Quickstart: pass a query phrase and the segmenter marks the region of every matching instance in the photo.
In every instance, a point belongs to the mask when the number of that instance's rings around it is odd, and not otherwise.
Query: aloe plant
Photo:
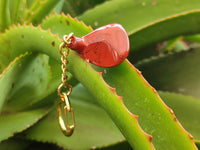
[[[200,74],[199,59],[199,42],[200,4],[199,0],[181,1],[166,0],[158,1],[147,0],[141,1],[126,0],[96,1],[92,2],[88,0],[36,0],[0,0],[0,72],[0,112],[0,149],[29,149],[33,148],[54,149],[123,149],[146,150],[154,149],[163,150],[191,150],[200,148],[200,94],[199,78]],[[111,68],[103,68],[92,65],[82,58],[74,51],[70,50],[68,57],[69,82],[74,87],[70,99],[74,111],[76,126],[72,137],[65,137],[59,127],[56,107],[59,99],[57,95],[57,88],[61,81],[61,65],[59,47],[63,36],[72,32],[78,37],[84,36],[100,26],[115,22],[120,23],[125,29],[129,36],[130,42],[130,52],[127,60],[118,66]]]

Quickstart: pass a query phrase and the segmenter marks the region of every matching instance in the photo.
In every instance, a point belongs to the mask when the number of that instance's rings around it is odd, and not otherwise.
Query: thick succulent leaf
[[[160,99],[154,89],[149,86],[138,71],[126,62],[117,67],[107,70],[112,77],[112,81],[107,82],[117,88],[117,92],[123,90],[124,93],[118,92],[123,97],[124,101],[127,106],[134,105],[134,110],[129,110],[139,116],[139,124],[136,116],[130,113],[121,101],[121,97],[117,96],[114,89],[110,88],[103,80],[101,74],[96,72],[89,66],[87,62],[82,60],[75,52],[71,51],[68,57],[70,63],[68,67],[70,72],[86,87],[110,116],[127,139],[133,148],[138,149],[154,149],[150,140],[150,136],[146,135],[141,128],[153,135],[153,143],[156,148],[167,144],[169,149],[175,149],[180,146],[183,149],[195,149],[195,146],[189,135],[181,128],[177,121],[174,121],[174,117],[169,108],[166,107]],[[27,50],[33,51],[46,52],[51,57],[59,61],[60,57],[59,51],[56,49],[61,42],[58,37],[50,35],[51,33],[43,31],[39,28],[35,28],[30,26],[25,26],[12,29],[3,36],[1,37],[0,42],[9,40],[10,43],[9,45],[5,42],[2,43],[1,52],[10,59],[0,61],[5,62],[14,57]],[[22,47],[20,43],[25,40],[26,40]],[[10,40],[10,38],[17,40],[14,41]],[[159,120],[159,116],[164,119]],[[167,125],[167,133],[166,128],[162,128]],[[173,133],[173,137],[168,133]],[[6,51],[6,49],[10,49],[10,51]],[[131,97],[127,96],[131,93]],[[163,138],[159,138],[162,134]],[[120,88],[124,86],[127,88]],[[112,82],[116,82],[113,85]],[[22,38],[15,38],[20,37]]]
[[[177,118],[181,123],[185,129],[193,135],[194,139],[196,144],[198,144],[200,140],[200,125],[199,127],[200,121],[199,115],[200,113],[200,103],[199,99],[193,98],[189,96],[185,96],[180,94],[165,92],[161,92],[160,90],[159,94],[163,100],[168,106],[172,108]],[[128,149],[128,144],[125,140],[124,142],[120,142],[113,145],[109,145],[108,147],[102,148],[100,149],[114,149],[117,147],[121,147],[126,146],[126,149]],[[122,147],[121,149],[123,149]]]
[[[77,24],[77,20],[75,20],[71,18],[70,19],[69,15],[67,19],[66,16],[61,15],[60,17],[57,16],[51,17],[45,21],[44,22],[42,25],[43,28],[46,28],[43,26],[51,27],[53,33],[61,33],[58,35],[62,36],[64,34],[63,31],[65,31],[69,32],[68,29],[70,29],[70,28],[65,25],[65,21],[69,27],[70,26],[73,25],[71,29],[70,32],[75,31],[75,35],[77,36],[81,36],[87,33],[91,31],[91,29],[90,27],[78,28]],[[121,102],[121,98],[116,95],[114,96],[117,96],[119,102],[117,107],[122,107],[124,110],[124,107],[122,103]],[[83,80],[83,78],[84,76],[81,77],[79,73],[77,72],[81,69],[75,68],[74,67],[75,74],[76,74],[80,77],[78,78]],[[74,66],[79,65],[80,67],[81,63],[77,60],[77,61],[75,59],[76,55],[73,59],[73,62],[77,63],[78,62],[79,63]],[[101,76],[98,75],[100,74],[94,74],[101,82],[102,80]],[[90,72],[91,74],[96,73],[93,70],[87,69],[89,74]],[[128,120],[132,120],[133,119],[134,122],[135,118],[134,118],[130,118],[134,116],[129,117],[130,114],[126,116],[128,117],[129,116]],[[108,88],[107,85],[103,84],[104,87]],[[77,29],[79,30],[79,34],[78,35]],[[144,134],[142,130],[140,137],[143,133]],[[96,79],[94,77],[94,79],[96,83]],[[89,79],[87,79],[83,81],[87,81]],[[73,27],[75,23],[76,26],[74,27]],[[95,90],[92,89],[93,93]],[[132,139],[134,138],[130,137],[128,138],[132,138]],[[122,129],[124,127],[123,125]],[[64,26],[63,24],[64,21]],[[87,73],[86,71],[85,74]],[[137,123],[137,118],[136,121]],[[120,125],[121,127],[121,122]],[[131,125],[130,127],[132,128]],[[146,140],[148,139],[147,137]],[[104,83],[104,81],[102,82]],[[115,115],[117,115],[116,113]],[[81,32],[81,35],[80,34]],[[91,89],[91,86],[90,87]],[[110,88],[109,89],[110,91]],[[111,90],[112,92],[112,89]],[[110,97],[110,94],[109,95]]]
[[[25,140],[18,139],[12,138],[13,139],[9,139],[1,142],[0,145],[0,149],[3,150],[24,150],[29,144],[29,142]]]
[[[62,10],[65,14],[69,14],[74,17],[78,15],[79,13],[80,15],[80,9],[79,11],[78,5],[80,2],[77,4],[76,0],[65,0],[63,10]]]
[[[30,52],[30,51],[34,49],[34,51],[38,52],[39,51],[45,53],[43,52],[48,51],[52,52],[53,50],[57,52],[59,51],[57,49],[60,43],[60,39],[56,36],[53,36],[50,32],[42,30],[40,27],[34,28],[36,27],[30,26],[20,26],[20,25],[17,27],[15,26],[11,29],[5,34],[1,36],[0,41],[0,49],[1,53],[0,58],[0,71],[2,72],[4,68],[6,68],[9,63],[16,57],[28,51]],[[30,40],[31,36],[33,40],[34,39],[38,39],[37,42]],[[57,57],[59,58],[59,53],[57,53]]]
[[[102,77],[102,74],[94,71],[88,64],[86,61],[82,62],[78,62],[80,61],[80,57],[75,53],[71,53],[71,59],[69,56],[69,61],[71,62],[71,66],[69,66],[70,70],[71,70],[73,75],[86,87],[97,100],[99,103],[107,112],[116,124],[133,148],[138,149],[142,147],[142,148],[147,149],[154,149],[151,142],[151,136],[145,133],[141,128],[138,123],[137,116],[136,116],[128,111],[123,102],[122,97],[117,95],[115,89],[106,84]],[[81,69],[76,68],[79,66]],[[112,81],[117,80],[119,79],[115,79]],[[131,68],[129,65],[129,69]],[[113,74],[117,74],[119,73],[115,73]],[[142,143],[140,142],[143,141]]]
[[[7,0],[1,0],[0,3],[0,32],[4,32],[5,29],[8,28],[11,22],[9,8],[9,1]]]
[[[199,118],[200,110],[200,100],[187,96],[186,96],[179,94],[164,92],[159,92],[159,94],[166,104],[173,109],[175,114],[177,118],[186,130],[191,133],[194,139],[200,141],[200,125],[199,127],[200,121],[200,116]]]
[[[51,59],[50,60],[50,64],[52,71],[51,76],[52,74],[52,77],[50,81],[49,80],[50,73],[49,72],[49,67],[44,59],[47,59],[45,58],[40,58],[46,56],[41,56],[35,59],[31,58],[27,58],[31,60],[30,61],[26,66],[27,66],[25,71],[25,68],[19,68],[21,69],[18,73],[21,72],[21,76],[15,74],[17,74],[16,69],[15,71],[13,75],[13,76],[17,77],[19,76],[19,79],[15,82],[17,83],[12,82],[12,86],[9,84],[8,86],[13,87],[12,91],[9,95],[8,99],[10,100],[9,105],[11,109],[18,109],[22,107],[27,107],[27,104],[31,105],[54,91],[57,87],[60,82],[61,71],[60,64]],[[54,33],[59,32],[60,32],[62,37],[64,35],[64,31],[68,31],[73,32],[76,34],[81,27],[82,29],[81,34],[80,32],[78,36],[83,35],[91,31],[93,29],[87,27],[82,23],[80,23],[73,19],[69,16],[65,16],[63,15],[59,16],[55,15],[55,16],[48,18],[44,21],[43,28],[53,28]],[[57,30],[60,29],[60,24],[62,25],[62,23],[66,23],[66,26],[63,25],[65,30]],[[4,97],[6,97],[8,93],[7,94],[3,91],[2,90]],[[8,81],[9,76],[8,77],[4,77],[5,79],[4,80]],[[1,98],[1,102],[2,101],[6,99]],[[23,72],[20,71],[23,69],[24,70]],[[14,77],[10,79],[14,80]],[[6,84],[2,85],[6,87]]]
[[[159,49],[158,51],[158,47],[155,43],[154,45],[148,46],[148,48],[143,48],[138,51],[130,51],[128,56],[127,59],[133,64],[134,64],[140,61],[141,60],[146,59],[144,58],[148,58],[154,56],[158,56],[160,53]]]
[[[126,108],[121,101],[121,97],[117,96],[109,86],[105,83],[100,74],[94,71],[86,61],[82,60],[79,55],[71,50],[68,58],[70,63],[69,64],[69,70],[78,80],[82,82],[86,85],[90,92],[94,93],[94,96],[98,98],[98,101],[107,111],[125,136],[134,147],[142,147],[145,149],[153,149],[152,143],[150,141],[150,136],[145,134],[139,125],[137,121],[137,117],[129,113]],[[10,30],[3,36],[1,36],[0,43],[0,49],[4,57],[1,57],[1,64],[5,64],[9,62],[9,60],[23,52],[28,50],[31,51],[38,51],[46,53],[51,57],[60,62],[60,55],[58,49],[58,47],[61,41],[57,36],[53,36],[50,32],[46,32],[39,28],[35,28],[31,26],[20,26]],[[97,92],[100,88],[102,91]],[[9,41],[9,44],[4,41]],[[17,39],[15,40],[9,40],[11,39]],[[138,144],[132,144],[136,142]],[[6,50],[9,49],[9,51]]]
[[[73,134],[70,138],[65,137],[61,131],[58,122],[58,116],[56,106],[51,113],[37,124],[25,132],[26,138],[38,141],[54,143],[66,149],[90,149],[96,146],[104,146],[117,141],[124,140],[124,138],[109,117],[102,108],[101,108],[95,103],[94,98],[83,86],[79,84],[79,85],[73,88],[73,91],[70,97],[71,104],[74,111],[76,126],[75,130]],[[49,98],[53,98],[53,101],[57,101],[57,96]]]
[[[87,27],[83,22],[79,22],[78,20],[71,18],[72,17],[68,15],[66,16],[63,14],[59,15],[55,14],[48,17],[44,20],[41,26],[44,29],[48,29],[50,28],[52,33],[57,34],[58,34],[60,38],[63,38],[64,35],[67,35],[72,32],[75,35],[80,37],[87,34],[92,31],[92,29],[91,27]],[[49,61],[49,65],[51,66],[52,74],[52,80],[50,81],[51,85],[48,86],[51,87],[52,91],[56,89],[58,85],[61,81],[60,76],[61,78],[61,71],[60,62],[58,62],[50,58]],[[69,83],[73,85],[77,84],[77,82],[74,77],[73,79],[68,82],[71,82]]]
[[[50,108],[48,107],[44,108],[43,108],[32,110],[20,111],[11,113],[9,112],[2,112],[2,114],[0,116],[0,141],[7,139],[15,134],[24,130],[28,128],[34,124],[45,115],[49,112]]]
[[[52,36],[52,34],[43,30],[39,27],[35,28],[30,26],[20,26],[20,24],[18,29],[15,25],[11,28],[12,32],[9,32],[1,37],[0,41],[1,45],[1,53],[0,58],[1,56],[0,63],[0,71],[2,71],[9,63],[11,61],[17,56],[25,51],[29,51],[31,50],[27,47],[31,45],[32,45],[32,49],[35,49],[35,51],[40,51],[45,52],[46,50],[44,49],[49,49],[50,52],[54,50],[54,51],[58,52],[58,51],[57,48],[58,48],[61,41],[57,36]],[[57,33],[61,34],[59,36],[61,37],[66,34],[69,34],[70,32],[74,32],[76,36],[81,36],[86,34],[92,31],[91,27],[89,27],[85,26],[82,22],[79,22],[75,19],[73,19],[69,16],[67,17],[63,15],[59,16],[56,15],[46,19],[42,25],[43,28],[46,29],[51,28],[53,33]],[[32,37],[31,34],[34,34],[35,29],[42,32],[37,32],[40,34],[33,35],[33,36],[38,38],[41,39],[37,41],[38,43],[34,45],[28,38]],[[19,41],[16,40],[11,40],[17,35],[20,37],[16,37]],[[30,29],[30,32],[24,31],[26,30],[23,31],[24,28]],[[51,37],[45,39],[44,37],[45,35]],[[58,53],[56,57],[59,58],[60,54]],[[26,36],[23,34],[28,34],[28,36],[28,37],[24,37]],[[11,46],[7,43],[12,42]],[[7,51],[7,49],[11,49],[11,51]],[[23,45],[18,43],[20,41]],[[61,61],[58,59],[57,59],[59,63]]]
[[[186,147],[190,145],[189,143],[193,141],[192,140],[191,135],[184,131],[184,130],[180,124],[175,118],[176,118],[172,110],[163,103],[154,88],[153,88],[145,81],[140,72],[131,66],[128,62],[123,62],[120,66],[112,68],[106,69],[105,68],[103,76],[106,82],[110,84],[112,87],[116,87],[116,90],[119,95],[123,96],[124,103],[127,107],[130,112],[137,115],[139,123],[142,128],[146,132],[152,135],[152,141],[156,149],[176,149],[182,147],[181,149],[191,149]],[[97,70],[101,70],[100,68]]]
[[[38,1],[32,0],[27,0],[27,5],[29,9],[28,8],[26,16],[27,18],[31,16],[31,13],[35,13],[33,12],[37,10],[38,9],[39,9],[40,4],[43,3],[44,3],[45,0],[36,0]]]
[[[50,28],[52,33],[57,34],[59,34],[59,38],[63,38],[63,36],[72,32],[77,36],[82,36],[92,31],[92,28],[90,27],[85,26],[82,22],[76,21],[78,20],[71,18],[68,14],[68,16],[63,15],[65,14],[59,15],[55,14],[48,17],[44,20],[41,26],[44,29],[48,29]],[[49,87],[49,91],[55,91],[58,86],[61,82],[61,74],[62,72],[60,62],[53,60],[55,59],[49,58],[49,64],[51,68],[51,74],[52,76],[48,86]],[[68,79],[70,83],[70,84],[75,85],[79,82],[74,78],[72,80],[70,75]]]
[[[196,33],[200,31],[199,23],[200,21],[200,6],[199,0],[193,0],[189,1],[185,0],[177,0],[179,1],[169,0],[156,1],[148,0],[139,1],[127,0],[113,0],[98,6],[91,10],[86,12],[82,16],[78,17],[85,22],[85,23],[94,27],[98,27],[107,24],[115,22],[121,23],[128,33],[130,38],[131,45],[131,49],[136,50],[140,49],[157,42],[181,35],[188,34]]]
[[[41,99],[42,99],[45,94],[48,93],[48,83],[50,79],[50,71],[48,67],[49,67],[47,63],[48,63],[44,55],[40,55],[40,56],[37,57],[37,56],[30,58],[27,66],[23,70],[23,72],[21,72],[18,79],[12,84],[14,84],[11,92],[10,92],[8,97],[7,97],[9,101],[7,104],[7,106],[11,108],[12,110],[15,109],[29,106],[37,102]]]
[[[117,144],[110,145],[106,147],[98,148],[95,149],[97,150],[116,150],[120,149],[133,150],[130,146],[127,141],[122,141],[124,142],[115,143]],[[200,149],[200,141],[195,141],[195,143],[198,149]]]
[[[60,64],[55,61],[51,59],[50,60],[50,66],[47,64],[48,58],[46,58],[43,54],[42,56],[37,58],[34,60],[30,60],[29,64],[26,69],[20,74],[20,77],[15,84],[14,88],[13,88],[11,93],[9,93],[9,97],[8,98],[10,101],[9,105],[11,109],[22,108],[17,106],[22,106],[27,107],[27,105],[31,105],[36,102],[42,99],[54,91],[55,91],[61,81],[60,82],[61,73],[61,69]],[[54,33],[58,32],[62,32],[61,36],[63,36],[62,34],[65,32],[61,31],[59,25],[67,21],[69,25],[64,26],[64,31],[69,31],[74,33],[78,32],[79,28],[84,27],[82,32],[80,33],[85,34],[92,30],[91,29],[71,18],[72,17],[62,15],[60,16],[55,15],[55,16],[46,19],[41,27],[46,28],[53,28]],[[50,75],[49,68],[50,67],[51,67],[51,73]],[[52,76],[51,80],[49,80],[49,76]],[[46,61],[42,59],[47,59]],[[84,31],[85,28],[85,33]]]
[[[181,52],[179,53],[174,53],[159,57],[156,57],[139,62],[136,66],[136,67],[140,69],[145,78],[149,81],[152,86],[159,90],[176,92],[178,93],[182,93],[187,95],[191,95],[195,97],[200,98],[200,77],[200,58],[199,60],[200,54],[200,48],[199,50],[198,48],[193,50]]]
[[[28,12],[26,16],[26,21],[35,25],[39,25],[37,24],[41,23],[42,19],[50,13],[56,6],[60,0],[45,0],[47,1],[41,0],[37,0],[39,1],[35,1],[35,5],[34,3],[32,7]]]
[[[96,5],[97,5],[106,1],[107,0],[97,0],[93,1],[89,0],[65,0],[65,4],[63,8],[63,12],[66,14],[69,14],[73,16],[73,17],[77,16],[81,14],[85,11],[92,8]]]
[[[35,0],[26,0],[28,10],[29,9],[30,9],[33,4],[34,4]]]
[[[14,81],[16,81],[18,77],[18,76],[22,70],[25,66],[24,65],[25,65],[27,61],[24,57],[24,55],[20,55],[20,56],[15,58],[15,60],[11,62],[9,66],[1,73],[0,78],[0,89],[1,87],[0,94],[0,110],[1,110],[5,100],[6,100],[7,96],[12,88],[14,87]],[[22,62],[24,62],[23,65],[22,65],[21,66]]]
[[[55,10],[56,13],[59,14],[62,12],[62,9],[64,5],[65,0],[60,0],[58,4],[56,5]]]
[[[76,122],[77,128],[74,133],[74,134],[70,139],[66,139],[62,134],[60,130],[58,125],[57,114],[56,112],[52,112],[52,114],[46,118],[41,121],[36,125],[29,129],[26,133],[28,139],[39,141],[55,143],[62,147],[70,149],[79,149],[83,148],[88,149],[95,145],[99,149],[131,149],[129,144],[124,141],[119,143],[123,138],[120,137],[121,134],[117,131],[112,122],[105,113],[102,109],[95,109],[95,107],[100,107],[94,102],[94,97],[89,94],[87,90],[80,85],[79,85],[74,88],[70,99],[72,102],[73,109],[75,112]],[[175,114],[177,118],[182,124],[185,129],[191,133],[196,141],[200,138],[199,119],[198,115],[200,112],[200,100],[196,99],[190,97],[172,93],[162,92],[158,92],[163,99],[165,103],[173,109]],[[79,140],[85,143],[84,144],[80,144],[77,146],[86,146],[84,147],[72,147]],[[84,132],[81,132],[83,126],[91,126],[88,130],[85,127]],[[90,137],[86,137],[92,134],[98,135],[92,138],[94,139],[91,141]],[[91,119],[97,117],[98,115],[99,120]],[[105,132],[110,136],[105,137]],[[52,139],[52,134],[56,135]],[[89,122],[87,118],[91,118]],[[96,128],[98,124],[98,131]],[[86,141],[83,139],[87,139]]]
[[[46,61],[43,55],[27,55],[25,56],[20,56],[20,58],[17,58],[12,62],[10,64],[5,70],[2,74],[0,78],[0,85],[2,90],[1,99],[0,97],[1,104],[1,108],[4,103],[5,99],[6,101],[4,109],[11,110],[18,110],[29,106],[35,103],[43,97],[44,93],[48,92],[48,85],[50,73],[47,62]]]
[[[102,147],[98,147],[94,150],[120,150],[118,149],[123,150],[121,149],[128,150],[133,150],[129,144],[125,139],[124,141],[120,141],[116,143],[111,143],[113,144]]]
[[[11,22],[12,24],[21,23],[23,18],[24,18],[26,11],[26,0],[8,0],[9,2],[9,9],[11,18]]]
[[[63,13],[60,15],[52,15],[46,18],[43,22],[41,26],[43,29],[47,29],[50,28],[52,33],[56,34],[57,33],[58,33],[60,38],[63,38],[64,35],[67,35],[72,32],[76,36],[80,37],[85,35],[92,31],[92,28],[87,26],[82,22],[80,22],[76,19],[71,18],[70,15],[65,16]]]

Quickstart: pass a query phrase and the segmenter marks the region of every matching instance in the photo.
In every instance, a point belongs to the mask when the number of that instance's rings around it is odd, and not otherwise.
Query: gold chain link
[[[74,130],[75,126],[75,121],[73,111],[71,107],[70,101],[69,99],[69,95],[70,95],[72,90],[72,86],[68,83],[67,82],[68,78],[66,74],[68,71],[67,65],[68,63],[67,56],[69,52],[69,48],[66,46],[71,43],[71,39],[70,39],[73,34],[74,33],[70,33],[69,36],[65,35],[63,41],[60,45],[59,49],[61,56],[62,67],[61,65],[62,73],[62,83],[59,85],[58,90],[58,95],[60,98],[60,100],[58,106],[58,112],[59,122],[62,132],[67,136],[71,136]],[[72,121],[73,124],[71,125],[69,125],[68,117],[67,114],[70,113],[71,113]],[[62,116],[62,105],[64,105],[65,121],[64,123],[64,120]],[[67,90],[68,87],[68,91],[66,92],[62,92],[60,91],[64,88]],[[66,48],[66,51],[63,52],[62,49],[65,48]]]

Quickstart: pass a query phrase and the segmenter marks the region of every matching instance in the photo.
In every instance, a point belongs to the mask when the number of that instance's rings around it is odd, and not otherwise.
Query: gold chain
[[[72,86],[68,83],[67,82],[68,77],[67,77],[66,73],[68,72],[67,64],[68,64],[67,56],[69,52],[69,49],[67,45],[71,43],[71,39],[70,39],[73,34],[74,33],[70,33],[69,36],[65,35],[64,38],[63,42],[60,45],[59,49],[61,56],[61,60],[62,64],[61,69],[62,67],[62,83],[59,85],[58,90],[58,95],[60,98],[60,100],[58,106],[58,112],[59,122],[62,132],[67,136],[71,136],[74,130],[75,126],[75,121],[73,111],[71,107],[70,101],[69,99],[69,95],[70,95],[72,90]],[[69,115],[71,112],[72,121],[72,125],[69,125],[68,118],[67,116],[69,112]],[[62,116],[62,105],[64,105],[65,122]],[[61,94],[61,90],[64,88],[69,90],[66,92],[62,92]],[[62,51],[63,48],[66,48],[66,51]]]

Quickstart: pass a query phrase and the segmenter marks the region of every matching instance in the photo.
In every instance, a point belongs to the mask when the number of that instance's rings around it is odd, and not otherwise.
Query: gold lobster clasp
[[[61,129],[64,134],[64,135],[69,136],[71,136],[74,130],[75,124],[74,116],[73,111],[71,108],[71,106],[68,96],[64,93],[63,92],[63,97],[60,97],[60,101],[58,105],[58,112],[59,122]],[[68,117],[68,113],[72,114],[71,115],[72,121],[72,125],[69,125]],[[64,109],[65,119],[64,119],[63,120],[62,109],[62,104],[64,104]],[[65,122],[63,121],[65,120]]]

